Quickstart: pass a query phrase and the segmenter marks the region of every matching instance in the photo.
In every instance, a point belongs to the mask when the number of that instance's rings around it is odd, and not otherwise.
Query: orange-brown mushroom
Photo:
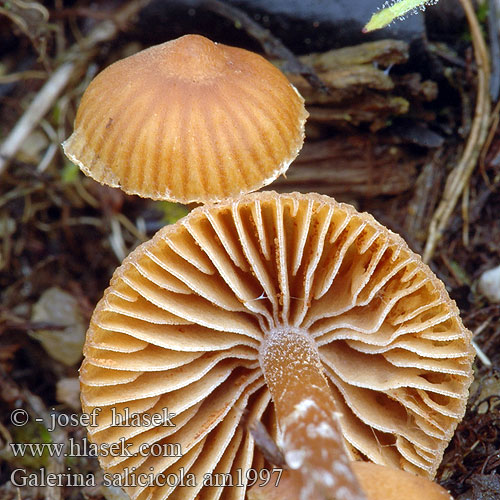
[[[243,498],[245,488],[204,485],[204,479],[230,473],[233,483],[246,484],[248,469],[259,470],[267,464],[241,420],[260,420],[283,449],[288,466],[301,472],[303,498],[326,498],[333,488],[337,499],[363,498],[345,458],[368,460],[432,478],[456,426],[465,411],[473,356],[470,332],[464,328],[444,286],[400,238],[367,215],[325,196],[262,192],[195,209],[187,217],[159,231],[154,238],[136,249],[115,273],[110,286],[95,311],[88,331],[81,374],[82,402],[86,412],[102,407],[96,426],[88,429],[94,443],[125,443],[132,456],[99,457],[103,468],[131,480],[139,474],[179,475],[192,473],[197,483],[183,487],[129,484],[127,491],[132,498],[213,498],[223,489],[222,498]],[[175,426],[141,425],[122,427],[113,424],[113,414],[123,415],[126,409],[137,415],[161,414],[167,407]],[[144,443],[168,450],[178,444],[178,457],[139,453]]]
[[[76,116],[74,133],[63,145],[66,155],[89,176],[102,183],[148,198],[178,201],[182,203],[216,201],[258,189],[285,172],[302,147],[306,113],[302,98],[281,72],[261,56],[242,49],[215,43],[199,35],[188,35],[150,48],[110,65],[93,80],[84,94]]]
[[[431,480],[402,470],[367,462],[356,461],[350,464],[361,485],[368,500],[453,500],[449,492]],[[248,500],[301,500],[299,487],[301,482],[296,480],[292,471],[284,471],[278,484],[269,482],[261,486],[257,484],[251,487],[247,494]],[[331,491],[331,498],[335,498],[335,492]]]

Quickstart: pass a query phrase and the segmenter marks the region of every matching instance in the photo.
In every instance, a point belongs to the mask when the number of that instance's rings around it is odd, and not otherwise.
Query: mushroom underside
[[[99,457],[104,469],[130,478],[130,471],[177,476],[192,473],[197,483],[180,488],[175,485],[130,486],[125,489],[132,499],[188,498],[244,498],[245,488],[206,485],[203,479],[230,474],[233,482],[251,483],[246,471],[271,468],[247,430],[249,421],[261,420],[274,440],[283,443],[283,422],[278,422],[276,408],[265,380],[272,376],[273,360],[262,357],[263,347],[277,338],[305,337],[314,344],[334,402],[344,444],[351,459],[367,460],[433,478],[444,450],[464,412],[473,360],[469,332],[462,325],[455,305],[449,298],[443,285],[398,236],[384,228],[370,216],[322,195],[259,193],[197,209],[176,224],[160,230],[153,239],[137,248],[114,274],[111,284],[95,311],[87,334],[84,363],[81,370],[82,401],[85,412],[101,407],[96,426],[88,429],[93,443],[125,442],[134,456]],[[137,425],[125,427],[114,426],[114,414],[160,415],[167,407],[174,425]],[[143,444],[181,453],[141,454]]]

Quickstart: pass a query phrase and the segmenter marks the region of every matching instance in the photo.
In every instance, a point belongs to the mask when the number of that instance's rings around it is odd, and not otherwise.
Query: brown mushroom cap
[[[436,483],[410,473],[404,471],[367,462],[354,462],[353,467],[354,471],[367,495],[368,500],[399,500],[403,498],[406,500],[453,500],[449,492]]]
[[[81,375],[82,401],[85,412],[102,407],[96,427],[89,427],[90,438],[97,443],[114,443],[123,437],[135,452],[142,443],[180,443],[183,457],[99,457],[106,470],[122,474],[125,468],[137,467],[136,473],[178,473],[181,468],[202,478],[204,473],[227,472],[236,475],[238,469],[261,468],[266,462],[241,421],[261,420],[277,443],[282,441],[274,406],[259,363],[261,347],[277,330],[289,329],[315,341],[335,403],[350,458],[369,460],[432,478],[445,448],[465,410],[473,357],[470,332],[463,327],[457,309],[441,282],[402,239],[365,214],[325,196],[263,192],[196,209],[182,220],[159,231],[152,239],[135,250],[116,271],[107,291],[95,310],[87,336]],[[123,413],[126,407],[132,413],[158,414],[165,408],[177,414],[173,419],[176,427],[115,427],[111,421],[111,412]],[[167,498],[193,498],[204,485],[199,479],[196,487],[175,488],[131,487],[126,490],[134,498]],[[224,498],[239,498],[240,488],[225,488]]]
[[[287,169],[302,147],[306,113],[302,98],[281,72],[261,56],[242,49],[218,44],[198,35],[188,35],[150,48],[110,65],[93,80],[83,95],[76,117],[74,133],[63,145],[66,155],[88,175],[101,183],[122,188],[125,192],[150,198],[177,201],[182,203],[215,201],[255,190],[270,183]]]
[[[453,500],[448,491],[428,479],[401,470],[379,465],[369,462],[362,462],[358,461],[351,464],[354,471],[365,493],[368,500]],[[278,484],[271,481],[263,486],[256,484],[247,493],[248,500],[301,500],[293,473],[285,470],[282,475]],[[335,498],[335,491],[331,490],[331,498]]]

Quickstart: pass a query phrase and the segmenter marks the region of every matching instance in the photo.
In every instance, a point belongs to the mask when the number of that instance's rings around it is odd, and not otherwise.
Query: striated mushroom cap
[[[302,98],[281,72],[261,56],[245,50],[215,43],[199,35],[188,35],[150,48],[110,65],[93,80],[83,95],[77,114],[73,134],[63,145],[66,155],[89,176],[103,184],[122,188],[125,192],[150,198],[177,201],[182,203],[217,201],[261,188],[285,172],[302,147],[307,114]]]
[[[456,307],[442,283],[400,237],[385,228],[370,216],[325,196],[262,192],[195,209],[187,217],[160,230],[153,238],[136,249],[115,272],[110,286],[94,312],[85,345],[85,360],[81,369],[82,404],[85,412],[102,407],[96,426],[88,429],[94,443],[114,443],[123,438],[133,454],[144,444],[179,444],[182,456],[162,456],[100,457],[101,464],[108,472],[165,474],[194,473],[198,484],[184,487],[131,486],[126,488],[131,498],[194,498],[203,487],[203,474],[231,473],[237,482],[238,470],[259,469],[267,464],[246,429],[249,422],[260,419],[278,444],[281,438],[272,401],[259,364],[259,349],[265,337],[280,329],[304,332],[317,344],[321,361],[333,395],[350,458],[365,459],[432,478],[456,426],[464,414],[473,357],[470,332],[463,326]],[[123,414],[125,408],[136,414],[161,414],[166,407],[175,426],[150,425],[121,427],[112,424],[112,412]],[[224,488],[223,498],[243,498],[245,488]]]

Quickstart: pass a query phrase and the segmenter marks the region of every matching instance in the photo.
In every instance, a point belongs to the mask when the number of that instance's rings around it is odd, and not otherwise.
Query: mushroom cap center
[[[235,58],[230,56],[235,55],[228,47],[216,43],[202,36],[196,35],[186,35],[177,39],[147,49],[140,54],[141,60],[141,71],[146,71],[161,78],[173,78],[180,79],[185,83],[190,82],[198,84],[208,83],[230,71],[235,71]]]

